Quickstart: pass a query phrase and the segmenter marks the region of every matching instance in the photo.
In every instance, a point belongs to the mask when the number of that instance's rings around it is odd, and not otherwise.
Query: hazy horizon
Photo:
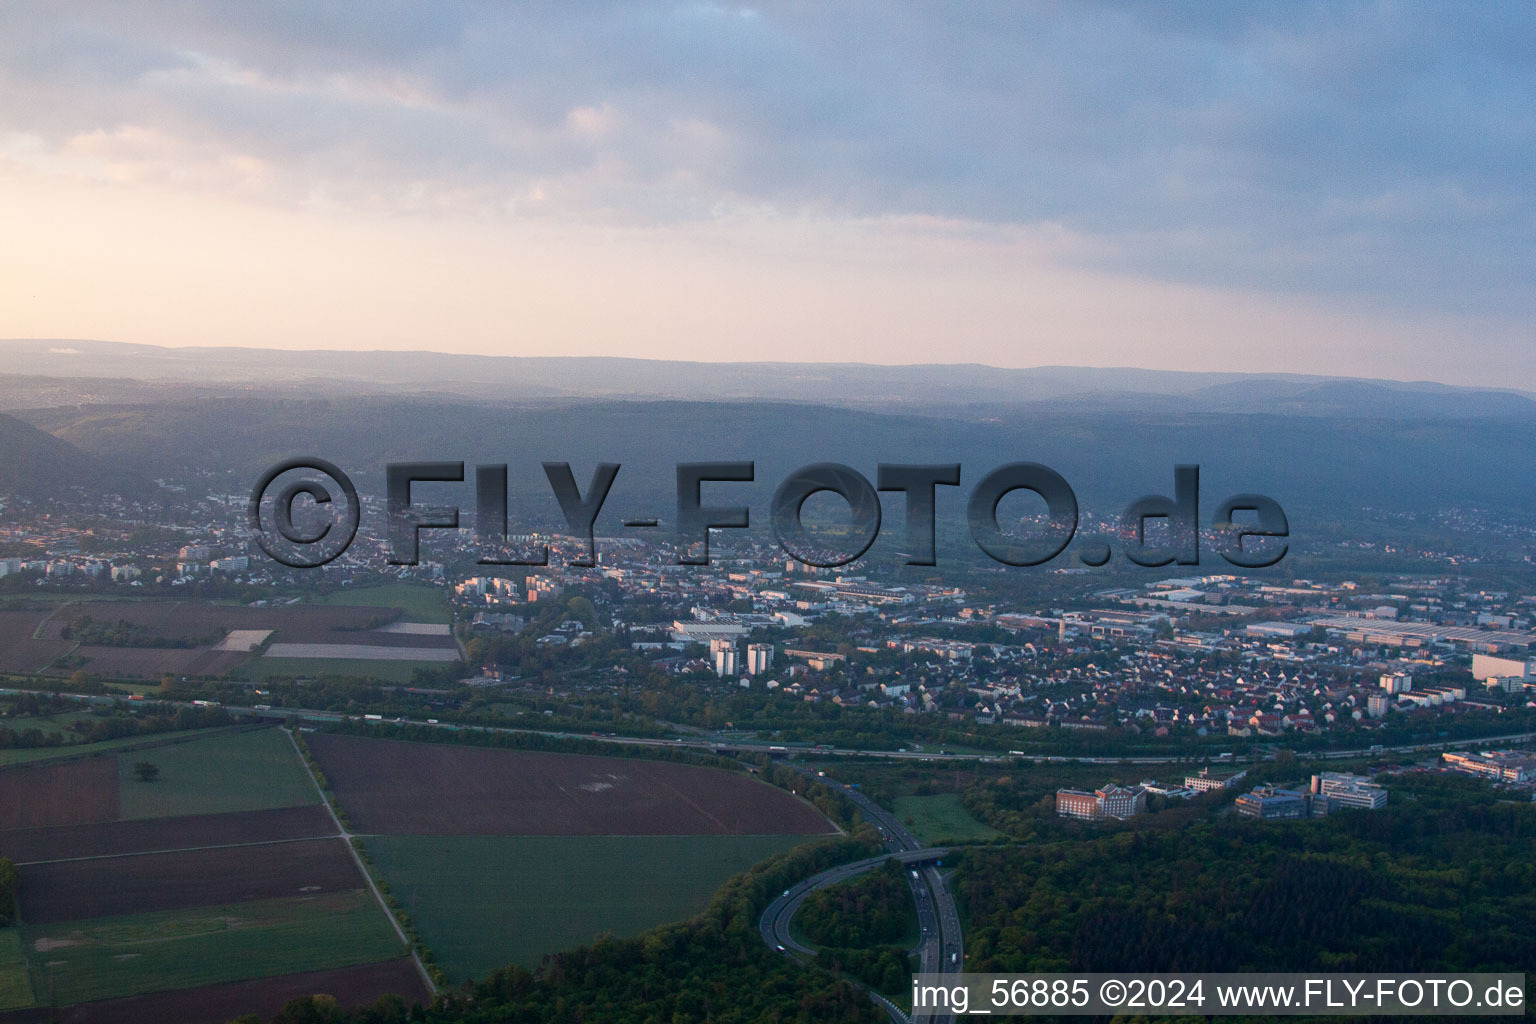
[[[7,6],[0,23],[0,208],[11,243],[0,257],[0,335],[206,346],[640,357],[671,360],[1062,365],[1389,378],[1536,388],[1536,289],[1532,289],[1536,86],[1527,39],[1536,17],[1531,7],[1337,6],[890,8],[838,17],[794,5],[595,6],[575,13],[446,4],[386,16],[341,5],[290,11],[221,5]]]
[[[395,357],[415,355],[452,359],[523,360],[649,363],[696,367],[789,368],[819,367],[877,371],[968,370],[1020,373],[1099,375],[1107,391],[1134,391],[1126,377],[1143,383],[1153,380],[1173,381],[1188,378],[1210,378],[1212,383],[1250,379],[1302,383],[1364,383],[1416,388],[1443,388],[1536,395],[1536,390],[1501,382],[1451,383],[1420,378],[1278,371],[1230,371],[1207,369],[1058,363],[1023,365],[1008,365],[970,361],[889,362],[835,359],[807,359],[785,360],[741,358],[684,359],[642,355],[572,355],[553,353],[488,353],[436,348],[360,348],[185,344],[181,345],[136,343],[97,338],[0,338],[0,346],[47,345],[43,352],[27,353],[37,359],[60,356],[63,361],[47,368],[25,363],[2,371],[27,376],[119,377],[147,382],[194,379],[132,374],[133,366],[70,365],[77,357],[90,358],[97,353],[73,348],[78,345],[134,350],[151,349],[180,354],[199,353],[213,360],[221,353],[280,353],[293,356],[338,357]],[[146,372],[164,369],[160,364],[140,365]]]

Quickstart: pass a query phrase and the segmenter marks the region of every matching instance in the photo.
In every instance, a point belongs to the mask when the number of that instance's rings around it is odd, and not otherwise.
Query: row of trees
[[[217,642],[223,634],[223,630],[214,630],[205,635],[196,637],[169,637],[158,634],[147,627],[120,619],[115,623],[98,621],[89,616],[83,616],[63,626],[62,637],[84,644],[120,647],[190,649]]]
[[[173,713],[131,714],[116,710],[71,722],[66,731],[45,731],[35,726],[29,726],[18,729],[0,726],[0,749],[50,747],[61,747],[136,736],[146,736],[169,732],[229,725],[234,721],[224,710],[215,708],[182,708]]]
[[[0,927],[6,927],[15,923],[16,913],[16,902],[20,884],[20,877],[15,864],[10,859],[0,858]]]

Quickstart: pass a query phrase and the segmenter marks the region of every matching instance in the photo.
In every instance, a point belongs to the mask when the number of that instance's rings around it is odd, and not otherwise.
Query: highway
[[[949,851],[925,848],[897,818],[855,788],[841,789],[880,830],[889,852],[868,860],[840,866],[798,883],[766,908],[759,927],[764,941],[788,955],[809,958],[817,954],[794,940],[789,922],[809,892],[868,871],[893,856],[912,866],[907,877],[919,917],[920,939],[916,952],[922,973],[959,973],[964,967],[964,943],[955,901],[936,862]],[[380,725],[399,724],[459,731],[534,735],[636,746],[695,749],[707,752],[767,754],[774,757],[809,756],[818,758],[859,757],[932,761],[974,761],[981,758],[1029,760],[1037,763],[1156,764],[1199,763],[1187,756],[1145,757],[1031,755],[1020,752],[992,755],[918,751],[893,751],[795,746],[703,738],[635,738],[609,734],[554,732],[526,728],[468,725],[417,719],[348,715],[315,709],[230,705],[223,708],[232,714],[318,725],[344,721],[373,721]],[[1332,759],[1426,753],[1479,745],[1529,742],[1536,733],[1525,733],[1411,745],[1335,751],[1307,752],[1306,756]],[[54,692],[50,695],[94,705],[115,703],[180,707],[219,706],[210,702],[165,700],[125,695],[84,695]],[[885,997],[872,991],[868,994],[899,1024],[952,1024],[952,1015],[919,1016],[911,1021]],[[791,764],[787,765],[810,779],[837,786],[834,780],[809,768]],[[1224,763],[1262,763],[1274,754],[1224,759]],[[0,695],[50,692],[0,688]]]
[[[1183,755],[1126,757],[1112,754],[1090,755],[1042,755],[1019,751],[961,754],[942,751],[892,751],[875,749],[796,746],[729,739],[629,737],[612,734],[560,732],[516,727],[467,725],[429,720],[398,717],[371,719],[381,725],[404,724],[458,731],[535,735],[625,745],[694,749],[710,752],[729,751],[776,756],[805,756],[823,758],[851,757],[944,762],[973,762],[984,759],[1049,763],[1158,765],[1195,764],[1219,760],[1214,756]],[[1536,740],[1536,732],[1510,734],[1395,746],[1297,752],[1299,756],[1333,760],[1399,754],[1420,754],[1491,744],[1516,744]],[[343,721],[365,721],[364,715],[349,715],[317,709],[224,705],[228,713],[284,720],[310,721],[319,724]],[[199,702],[130,697],[122,694],[84,695],[36,689],[23,690],[0,688],[0,695],[43,694],[93,704],[116,703],[189,707]],[[1221,761],[1229,764],[1260,763],[1275,759],[1272,752],[1254,756],[1238,756]]]
[[[816,953],[794,940],[789,924],[807,894],[817,889],[836,884],[877,867],[893,857],[910,866],[906,878],[914,900],[921,933],[916,951],[920,973],[957,973],[963,968],[963,940],[956,904],[937,865],[949,851],[944,848],[925,848],[897,818],[857,789],[844,788],[843,792],[879,830],[889,852],[877,857],[836,867],[800,882],[767,907],[759,924],[764,941],[787,955],[812,956]],[[871,994],[899,1024],[907,1024],[908,1018],[876,992]],[[911,1024],[949,1024],[954,1019],[948,1014],[930,1016],[925,1014],[914,1018]],[[789,766],[813,780],[835,785],[835,781],[801,766]]]
[[[791,921],[806,897],[816,890],[842,882],[879,867],[893,857],[905,864],[918,865],[942,857],[948,853],[947,849],[931,848],[913,851],[893,852],[835,867],[797,883],[772,902],[760,917],[759,930],[765,944],[787,955],[807,958],[817,956],[816,951],[798,942],[792,934]],[[873,1000],[883,1007],[897,1024],[908,1024],[908,1017],[888,999],[878,993],[866,989]],[[923,899],[918,899],[918,910],[925,936],[936,932],[937,920]],[[939,955],[936,947],[930,954],[934,957]]]
[[[919,949],[919,973],[959,973],[964,963],[963,939],[956,904],[936,864],[943,856],[936,852],[934,857],[918,870],[909,872],[908,881],[916,902],[921,930]],[[843,791],[881,831],[888,844],[901,853],[922,852],[922,844],[897,818],[856,788]],[[913,1022],[931,1021],[935,1024],[951,1024],[952,1014],[920,1015]]]

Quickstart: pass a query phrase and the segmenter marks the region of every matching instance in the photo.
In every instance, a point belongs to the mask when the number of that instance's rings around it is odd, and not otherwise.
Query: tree
[[[159,767],[151,762],[142,761],[136,763],[133,767],[133,771],[135,775],[140,781],[147,782],[152,781],[158,777],[160,773]]]
[[[19,874],[13,862],[8,859],[0,858],[0,927],[10,925],[14,919],[16,894],[19,888]]]

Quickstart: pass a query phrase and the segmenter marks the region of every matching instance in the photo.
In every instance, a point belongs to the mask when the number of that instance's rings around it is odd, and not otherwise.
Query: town
[[[550,549],[550,565],[488,575],[470,531],[436,531],[420,565],[379,571],[387,538],[367,526],[382,518],[365,497],[364,530],[346,556],[318,570],[290,570],[254,552],[241,520],[241,497],[193,498],[155,519],[113,497],[68,516],[14,500],[0,515],[0,599],[15,608],[44,595],[84,602],[133,598],[278,607],[387,581],[439,592],[451,611],[430,651],[419,642],[364,653],[408,683],[414,676],[471,693],[537,692],[553,700],[644,690],[643,679],[682,680],[717,709],[688,724],[705,725],[749,701],[758,709],[756,730],[766,736],[802,702],[889,724],[888,739],[946,737],[979,752],[1036,749],[1215,756],[1224,751],[1357,749],[1520,735],[1536,723],[1535,594],[1488,587],[1464,571],[1316,579],[1230,573],[1170,577],[1146,568],[1109,575],[1077,564],[1012,577],[977,562],[940,576],[872,557],[838,569],[820,569],[787,557],[771,540],[751,537],[717,541],[713,565],[683,565],[671,544],[600,536],[595,566],[572,567],[586,539],[547,532],[510,537],[513,546]],[[1,669],[46,677],[82,674],[119,682],[175,676],[178,687],[285,676],[297,647],[258,630],[213,672],[190,671],[187,647],[231,650],[226,634],[162,645],[152,636],[108,637],[98,616],[48,645],[23,616]],[[355,672],[362,633],[302,644],[304,677]],[[112,647],[138,647],[136,657],[115,665]]]

